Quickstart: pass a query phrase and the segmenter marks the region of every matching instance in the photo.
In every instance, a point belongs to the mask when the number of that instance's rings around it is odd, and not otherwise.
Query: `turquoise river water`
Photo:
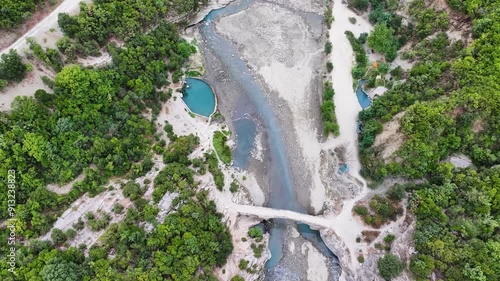
[[[291,178],[290,169],[281,128],[272,108],[268,103],[261,87],[254,79],[254,75],[242,59],[236,47],[228,40],[215,31],[214,23],[218,19],[238,12],[248,7],[254,0],[242,0],[232,3],[224,8],[210,12],[200,24],[199,29],[205,45],[213,52],[223,67],[225,72],[237,83],[243,95],[250,101],[251,105],[264,123],[262,129],[266,131],[270,157],[269,169],[271,177],[268,207],[291,210],[304,213],[307,211],[298,203]],[[250,118],[239,118],[232,120],[237,140],[237,145],[233,152],[235,167],[245,168],[249,160],[257,129],[255,122]],[[270,232],[269,248],[272,256],[266,264],[266,268],[270,269],[278,265],[283,256],[283,249],[286,238],[286,229],[287,221],[278,219],[273,221]],[[324,255],[336,262],[336,257],[326,246],[320,236],[318,231],[312,230],[307,225],[298,224],[299,233],[305,238],[312,242]]]

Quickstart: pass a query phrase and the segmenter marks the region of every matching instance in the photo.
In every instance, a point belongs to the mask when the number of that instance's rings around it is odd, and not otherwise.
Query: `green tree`
[[[263,236],[263,231],[261,227],[258,227],[257,226],[249,228],[248,235],[253,238],[258,238]]]
[[[58,245],[64,243],[67,239],[67,237],[63,231],[57,228],[55,228],[52,230],[51,237],[53,242]]]
[[[25,77],[27,70],[27,66],[23,63],[21,58],[15,49],[10,49],[9,52],[1,55],[0,64],[0,79],[2,80],[19,82]]]
[[[384,279],[388,281],[400,275],[404,268],[404,264],[401,261],[398,256],[392,254],[388,254],[381,258],[379,259],[377,263],[378,269],[380,274]]]
[[[423,255],[414,255],[411,259],[410,266],[410,270],[415,276],[418,280],[427,280],[427,279],[435,268],[435,264],[434,260],[431,256]]]
[[[138,184],[133,181],[129,181],[123,186],[122,191],[124,196],[131,199],[131,200],[135,200],[141,197],[145,190],[142,189],[139,184]]]
[[[81,280],[82,276],[81,268],[73,262],[64,260],[59,258],[53,258],[44,266],[40,273],[40,277],[41,277],[43,281],[76,281]]]
[[[369,35],[367,39],[368,45],[376,51],[385,54],[387,59],[390,61],[394,60],[397,49],[397,43],[394,37],[394,31],[385,24],[377,24],[374,29]]]
[[[325,52],[326,54],[330,54],[332,50],[332,45],[331,41],[327,41],[325,44]]]
[[[231,150],[229,146],[226,143],[228,139],[226,135],[229,132],[225,132],[218,131],[214,132],[213,140],[213,144],[219,158],[222,162],[226,164],[230,164],[231,160]]]
[[[367,10],[369,4],[369,0],[349,0],[348,2],[349,6],[351,6],[361,11],[366,11],[366,8]]]
[[[405,188],[404,186],[400,184],[396,184],[389,189],[388,193],[387,193],[389,198],[392,200],[400,201],[404,198],[405,194]]]
[[[239,184],[234,181],[232,181],[230,185],[230,192],[234,193],[238,191],[239,187]]]
[[[49,1],[39,0],[26,0],[22,1],[10,0],[4,0],[0,2],[0,29],[9,29],[17,27],[19,25],[24,21],[31,17],[32,13],[37,7],[38,5],[42,5]]]
[[[331,73],[334,67],[332,62],[328,61],[326,64],[327,72],[330,73]]]

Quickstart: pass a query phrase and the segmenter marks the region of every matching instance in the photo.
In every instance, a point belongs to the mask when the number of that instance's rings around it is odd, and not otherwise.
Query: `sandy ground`
[[[331,57],[334,67],[332,74],[333,87],[335,91],[334,101],[336,106],[336,115],[340,130],[340,135],[327,144],[327,146],[335,147],[339,145],[345,146],[347,153],[349,169],[349,173],[356,178],[363,182],[365,181],[358,175],[361,167],[358,157],[356,123],[358,114],[361,109],[353,89],[353,81],[351,73],[354,60],[352,48],[344,33],[347,30],[351,30],[356,37],[365,32],[369,33],[373,28],[370,23],[350,10],[343,4],[341,0],[334,0],[333,15],[335,19],[330,30],[330,39],[333,44],[333,49]],[[355,26],[349,22],[349,17],[353,17],[357,20]]]
[[[85,67],[102,67],[112,62],[112,58],[110,54],[104,50],[101,50],[102,55],[98,57],[94,57],[78,58],[78,64],[80,64]]]
[[[456,168],[466,168],[472,165],[472,160],[468,157],[465,155],[461,154],[457,154],[449,157],[447,161],[448,161],[453,164]]]
[[[281,5],[285,5],[291,8],[291,9],[298,10],[305,12],[319,14],[323,14],[324,10],[324,3],[320,1],[302,0],[271,0],[271,2],[274,2]]]
[[[343,146],[346,153],[345,157],[349,167],[349,177],[345,177],[344,182],[362,183],[361,191],[353,189],[346,192],[353,197],[343,201],[343,207],[338,215],[332,218],[333,230],[322,230],[322,236],[338,255],[344,272],[341,278],[348,280],[358,280],[362,274],[358,272],[361,266],[357,260],[357,253],[368,253],[367,245],[358,244],[356,240],[363,230],[369,229],[360,219],[352,214],[352,208],[356,202],[366,197],[371,192],[366,188],[366,183],[359,173],[361,167],[358,157],[356,123],[358,113],[361,109],[353,90],[353,80],[351,74],[354,59],[352,49],[344,33],[348,29],[356,36],[363,32],[370,32],[372,26],[364,19],[356,15],[343,4],[341,0],[334,0],[333,13],[335,20],[330,31],[330,38],[333,44],[333,51],[331,57],[334,67],[332,74],[333,87],[335,91],[336,116],[340,127],[340,136],[323,144],[327,148]],[[398,221],[383,228],[382,232],[402,224]],[[348,21],[349,16],[357,18],[357,22],[354,26]],[[371,279],[375,271],[371,271]],[[363,278],[359,280],[368,280]]]
[[[28,19],[18,27],[12,30],[0,30],[0,51],[4,50],[13,43],[20,37],[29,31],[48,16],[52,11],[58,7],[62,0],[50,1],[56,3],[52,4],[47,2],[46,4],[36,8]]]
[[[217,30],[236,42],[241,47],[243,56],[251,67],[259,74],[271,91],[269,98],[271,104],[276,108],[275,112],[280,120],[287,123],[284,132],[288,147],[298,147],[289,152],[289,157],[299,200],[305,206],[311,206],[312,211],[319,212],[323,207],[325,191],[318,174],[309,172],[319,170],[318,156],[321,148],[318,141],[319,105],[318,83],[320,86],[319,73],[319,67],[323,54],[323,46],[321,42],[321,26],[292,9],[301,8],[306,10],[317,5],[314,1],[305,6],[305,2],[293,1],[292,8],[267,2],[263,3],[257,1],[247,10],[221,19],[217,26]],[[286,111],[290,109],[291,117]]]
[[[305,242],[302,247],[302,254],[307,253],[308,260],[307,277],[307,281],[325,281],[324,276],[328,276],[329,272],[328,267],[328,261],[325,256],[324,256],[309,242]]]
[[[381,155],[384,160],[388,160],[392,155],[395,152],[401,147],[405,140],[405,135],[399,131],[400,127],[400,119],[404,116],[405,112],[401,112],[394,116],[392,120],[384,124],[382,133],[376,136],[375,141],[372,147],[382,149]]]
[[[72,187],[75,182],[80,181],[84,179],[84,175],[82,174],[76,178],[68,183],[61,186],[60,186],[56,184],[51,184],[47,185],[47,189],[60,195],[69,193]]]
[[[42,82],[41,77],[46,76],[52,79],[55,75],[53,71],[49,69],[42,64],[37,61],[33,66],[33,70],[26,75],[28,76],[19,83],[12,83],[2,91],[0,91],[0,111],[5,111],[11,109],[11,105],[14,100],[17,96],[34,96],[37,89],[42,89],[50,93],[52,90]]]
[[[81,0],[65,0],[51,13],[44,19],[37,24],[15,42],[1,51],[0,54],[7,52],[11,49],[16,49],[19,54],[30,52],[26,41],[27,37],[33,37],[44,47],[56,48],[55,43],[63,35],[57,23],[58,14],[64,12],[71,14],[77,14],[79,11],[79,2],[89,2],[92,0],[79,1]],[[0,92],[0,111],[9,110],[16,96],[33,96],[36,90],[43,89],[47,91],[51,91],[41,80],[41,76],[47,76],[52,79],[55,74],[51,69],[47,69],[43,64],[35,60],[30,61],[25,60],[33,65],[33,69],[22,82],[17,84],[13,83]]]
[[[64,0],[57,8],[44,19],[32,28],[15,42],[0,52],[0,54],[8,51],[9,49],[14,48],[20,53],[27,47],[26,38],[31,37],[35,37],[40,41],[44,36],[51,37],[51,33],[59,33],[61,34],[57,24],[58,14],[61,13],[77,14],[79,11],[79,2],[84,2],[89,3],[92,0]],[[50,29],[52,28],[56,29],[56,32],[51,32]]]

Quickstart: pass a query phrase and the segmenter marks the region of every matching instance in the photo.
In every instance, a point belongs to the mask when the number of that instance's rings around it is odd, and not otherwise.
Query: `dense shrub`
[[[0,80],[7,81],[14,81],[18,82],[22,80],[26,75],[27,70],[27,66],[22,62],[22,58],[20,57],[15,49],[10,49],[9,52],[2,54],[0,58]]]
[[[396,255],[389,254],[387,255],[386,255],[382,258],[378,260],[377,264],[380,275],[386,280],[388,281],[400,275],[404,268],[404,264],[401,261]]]
[[[227,140],[228,140],[226,135],[230,133],[226,131],[227,132],[216,131],[215,133],[214,131],[213,142],[214,148],[221,161],[226,164],[230,164],[231,162],[231,150],[227,144],[226,145]]]

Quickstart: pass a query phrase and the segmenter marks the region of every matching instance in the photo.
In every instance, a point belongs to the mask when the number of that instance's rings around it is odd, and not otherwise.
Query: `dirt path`
[[[1,50],[0,55],[7,52],[11,49],[17,50],[19,54],[23,55],[24,51],[28,49],[26,38],[33,37],[44,47],[56,48],[55,42],[63,36],[57,22],[59,13],[65,12],[71,14],[75,14],[79,12],[79,3],[83,2],[88,3],[92,0],[65,0],[46,17],[13,43],[9,46]],[[12,83],[7,88],[0,92],[0,111],[10,110],[12,103],[17,96],[33,96],[36,90],[43,89],[49,92],[52,91],[42,82],[41,77],[46,76],[52,79],[55,74],[52,70],[46,67],[36,60],[29,61],[33,66],[33,69],[21,83]],[[88,63],[93,63],[93,60]]]
[[[356,37],[363,32],[370,32],[373,28],[370,23],[355,14],[344,5],[341,0],[334,0],[333,14],[335,20],[330,31],[330,39],[333,45],[333,51],[331,57],[334,67],[332,74],[333,87],[335,91],[334,101],[336,106],[336,115],[340,130],[340,136],[326,143],[325,146],[332,146],[345,145],[349,162],[349,169],[351,174],[364,183],[364,180],[358,175],[361,167],[358,157],[357,140],[356,123],[358,114],[361,108],[354,92],[353,85],[353,79],[351,73],[354,58],[352,48],[344,32],[349,29]],[[349,21],[350,16],[356,18],[356,24],[351,24]]]
[[[344,5],[341,0],[334,0],[333,15],[335,19],[330,30],[330,39],[333,45],[333,51],[331,57],[334,67],[332,74],[332,81],[335,92],[334,100],[336,107],[336,115],[340,131],[340,136],[323,144],[325,148],[343,145],[346,149],[349,168],[349,173],[355,178],[364,184],[361,193],[353,199],[344,202],[343,208],[340,214],[334,218],[331,224],[337,235],[351,253],[356,253],[359,249],[359,243],[356,243],[355,238],[367,227],[359,219],[354,217],[351,210],[355,203],[362,198],[369,192],[365,181],[359,174],[361,167],[358,154],[356,125],[358,113],[362,110],[354,92],[351,70],[353,66],[353,53],[352,48],[345,34],[346,29],[350,31],[357,37],[364,32],[369,33],[373,28],[370,23],[355,14]],[[354,268],[359,264],[355,259],[355,255],[351,255],[350,260],[346,261]],[[356,18],[356,24],[351,24],[349,20],[350,16]]]
[[[31,37],[36,37],[40,34],[48,31],[52,28],[57,27],[58,14],[63,12],[67,13],[71,13],[79,9],[80,0],[64,0],[57,8],[44,19],[32,28],[15,42],[1,51],[0,55],[7,52],[14,47],[20,54],[23,49],[27,47],[26,38]],[[90,2],[90,0],[85,0],[82,2]]]

